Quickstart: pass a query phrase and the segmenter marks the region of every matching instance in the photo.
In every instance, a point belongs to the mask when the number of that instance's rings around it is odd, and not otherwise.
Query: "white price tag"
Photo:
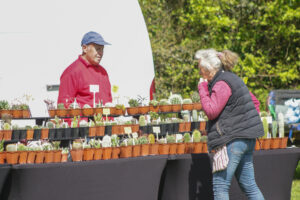
[[[106,115],[110,115],[110,109],[108,108],[103,108],[103,114]]]
[[[131,134],[132,132],[132,131],[131,127],[124,127],[125,134]]]
[[[153,132],[156,133],[160,133],[160,127],[158,126],[154,126],[153,128]]]
[[[90,85],[90,92],[99,92],[99,85]]]

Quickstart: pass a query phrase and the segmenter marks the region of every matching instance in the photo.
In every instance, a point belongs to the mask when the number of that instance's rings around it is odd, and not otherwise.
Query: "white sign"
[[[132,131],[131,127],[124,127],[124,130],[126,134],[131,134],[132,132]]]
[[[156,133],[160,133],[160,127],[156,126],[153,127],[153,132]]]
[[[103,114],[106,115],[110,115],[110,109],[108,108],[103,108]]]
[[[95,93],[99,92],[99,85],[90,85],[90,92],[95,92]]]

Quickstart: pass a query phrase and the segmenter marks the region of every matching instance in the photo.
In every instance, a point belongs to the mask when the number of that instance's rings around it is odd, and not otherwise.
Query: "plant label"
[[[99,92],[99,85],[90,85],[90,92],[95,92],[93,93]]]
[[[103,114],[106,115],[110,115],[110,109],[108,108],[103,108]]]
[[[131,127],[124,127],[125,134],[131,134],[132,132],[132,131]]]
[[[160,133],[160,127],[156,126],[153,127],[153,132],[156,133]]]

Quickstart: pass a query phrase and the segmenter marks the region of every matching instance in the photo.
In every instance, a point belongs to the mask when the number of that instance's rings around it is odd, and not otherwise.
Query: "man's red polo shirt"
[[[68,107],[74,100],[75,97],[77,102],[82,108],[86,103],[93,107],[93,93],[90,92],[90,85],[99,85],[99,93],[96,93],[95,97],[96,103],[102,100],[104,104],[108,102],[112,102],[111,87],[108,75],[105,69],[101,65],[95,66],[91,65],[86,61],[79,55],[78,59],[69,66],[63,73],[60,78],[60,85],[59,90],[58,103],[64,103]]]

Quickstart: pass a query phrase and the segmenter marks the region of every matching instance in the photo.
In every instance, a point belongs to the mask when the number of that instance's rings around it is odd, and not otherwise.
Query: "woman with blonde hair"
[[[231,71],[238,61],[238,55],[228,50],[222,52],[218,52],[213,49],[198,50],[194,56],[199,60],[198,66],[201,76],[208,81],[199,83],[198,88],[203,109],[209,120],[207,125],[208,141],[209,150],[214,152],[213,161],[213,188],[215,200],[224,200],[229,199],[229,190],[232,178],[235,174],[241,188],[249,199],[256,200],[263,200],[264,198],[255,181],[253,162],[253,154],[255,143],[257,137],[263,136],[264,132],[260,117],[254,104],[251,96],[247,87],[241,79]]]

